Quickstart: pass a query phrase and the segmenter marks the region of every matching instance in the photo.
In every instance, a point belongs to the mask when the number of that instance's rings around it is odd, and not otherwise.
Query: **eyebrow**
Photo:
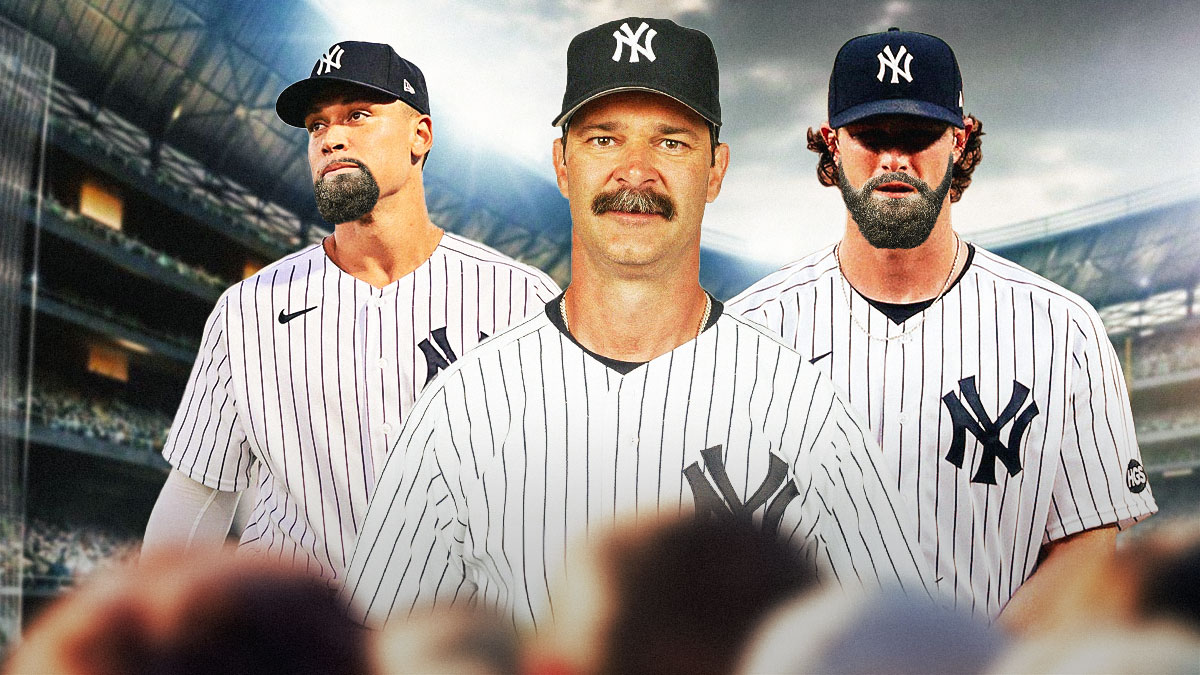
[[[667,135],[687,135],[697,137],[698,135],[692,130],[687,128],[668,125],[664,124],[661,124],[656,127],[656,131],[660,134]]]
[[[612,133],[621,129],[623,125],[615,122],[599,122],[580,126],[581,127],[572,127],[583,133],[599,131]]]
[[[597,122],[577,127],[577,130],[582,133],[600,131],[610,133],[619,131],[627,125],[616,122]],[[660,124],[655,127],[655,132],[662,135],[688,135],[694,137],[698,137],[695,131],[684,127],[680,127],[667,124]]]

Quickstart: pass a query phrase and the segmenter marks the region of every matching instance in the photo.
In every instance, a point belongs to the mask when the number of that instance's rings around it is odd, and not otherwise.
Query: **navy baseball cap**
[[[585,104],[604,95],[625,91],[649,91],[665,95],[689,107],[716,128],[721,125],[718,66],[713,44],[704,32],[679,26],[671,20],[631,17],[606,23],[577,35],[570,43],[567,54],[567,84],[561,111],[551,124],[561,126]]]
[[[953,51],[943,40],[931,35],[892,28],[885,32],[856,37],[845,43],[838,52],[830,79],[828,97],[828,119],[830,127],[837,128],[875,115],[888,114],[903,114],[942,121],[959,128],[963,127],[963,102],[961,73]]]
[[[309,77],[294,83],[282,91],[276,102],[276,111],[281,120],[290,125],[302,128],[312,102],[328,84],[335,82],[351,83],[397,98],[424,115],[430,112],[428,93],[423,73],[416,65],[399,56],[393,48],[386,44],[352,41],[335,43],[315,63]]]

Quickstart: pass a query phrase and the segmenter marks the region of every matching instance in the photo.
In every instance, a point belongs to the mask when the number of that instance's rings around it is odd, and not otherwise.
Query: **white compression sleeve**
[[[154,555],[163,551],[180,549],[217,550],[224,544],[239,498],[239,493],[220,491],[201,484],[177,470],[172,470],[166,481],[150,516],[143,542],[142,555]]]

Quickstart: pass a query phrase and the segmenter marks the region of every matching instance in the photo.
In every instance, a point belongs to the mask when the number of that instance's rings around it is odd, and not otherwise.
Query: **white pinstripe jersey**
[[[332,263],[318,243],[281,260],[225,291],[207,322],[201,347],[163,453],[171,464],[196,481],[220,490],[237,491],[249,487],[251,463],[259,463],[257,500],[241,540],[240,550],[287,560],[332,581],[341,576],[358,533],[377,474],[416,397],[426,382],[481,339],[541,309],[559,290],[546,275],[478,244],[446,232],[431,257],[413,272],[380,290],[352,276]]]
[[[770,334],[738,317],[719,316],[701,336],[623,375],[590,355],[555,325],[558,300],[540,314],[486,342],[458,362],[423,393],[382,473],[344,584],[354,618],[374,627],[427,603],[467,601],[501,609],[519,626],[536,628],[553,614],[555,577],[564,574],[568,544],[637,514],[670,515],[693,510],[743,518],[796,543],[811,542],[804,552],[845,584],[899,584],[915,592],[930,593],[911,525],[897,518],[895,480],[875,463],[878,454],[826,379]]]
[[[968,267],[942,300],[898,326],[844,283],[830,247],[793,263],[753,285],[729,303],[731,309],[771,329],[832,377],[870,427],[902,494],[910,497],[922,549],[936,565],[939,590],[953,595],[954,604],[994,618],[1034,569],[1041,547],[1048,542],[1111,522],[1125,526],[1157,510],[1142,471],[1125,384],[1116,357],[1097,313],[1086,301],[1022,267],[975,247]],[[876,336],[909,334],[890,341],[869,337],[853,323],[846,297],[851,297],[853,316]]]

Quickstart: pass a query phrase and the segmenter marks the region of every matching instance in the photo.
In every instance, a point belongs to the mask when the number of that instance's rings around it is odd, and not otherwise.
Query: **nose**
[[[638,188],[658,181],[658,176],[654,164],[652,154],[652,149],[648,144],[636,143],[628,143],[622,150],[620,160],[613,177],[624,187]]]
[[[908,172],[912,166],[911,157],[909,153],[900,148],[888,148],[879,151],[879,167],[884,173],[897,172]]]
[[[348,146],[348,134],[346,129],[343,125],[335,124],[330,124],[325,130],[322,136],[321,143],[321,151],[323,155],[328,155],[346,150]]]

